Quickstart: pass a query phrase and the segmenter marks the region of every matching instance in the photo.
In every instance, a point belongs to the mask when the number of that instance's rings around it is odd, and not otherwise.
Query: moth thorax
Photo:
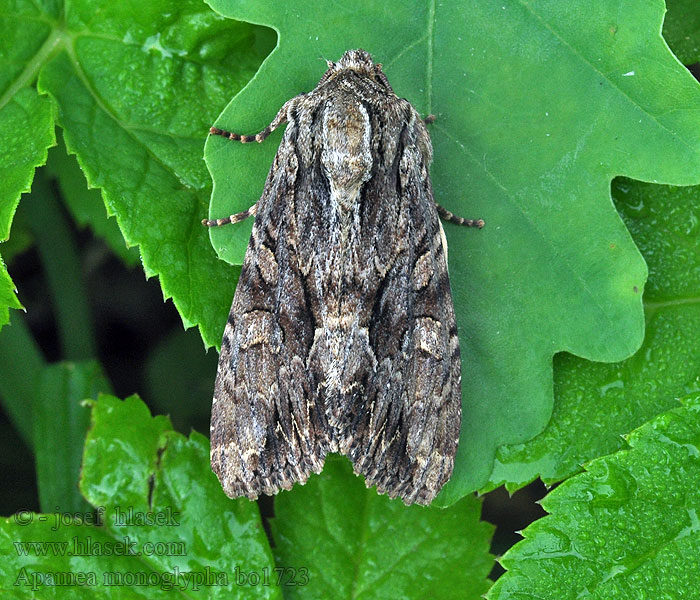
[[[342,101],[329,104],[324,111],[323,124],[323,147],[321,160],[330,184],[332,198],[340,207],[348,209],[355,203],[361,186],[370,178],[373,164],[371,149],[371,130],[370,119],[364,106],[355,98],[349,95],[343,97]]]

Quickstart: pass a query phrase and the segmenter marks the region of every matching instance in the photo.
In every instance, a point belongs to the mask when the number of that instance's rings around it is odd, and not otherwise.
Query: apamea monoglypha
[[[210,133],[245,142],[262,141],[280,124],[288,124],[259,201],[247,211],[224,219],[204,221],[211,227],[256,216],[222,343],[211,420],[211,463],[227,494],[232,497],[276,493],[321,471],[327,452],[346,454],[369,485],[406,503],[429,504],[452,474],[461,421],[460,353],[447,269],[447,247],[438,214],[459,224],[482,227],[483,222],[457,218],[434,202],[429,172],[433,148],[424,122],[409,102],[396,96],[381,68],[364,50],[351,50],[329,67],[314,90],[287,101],[270,125],[257,135],[239,135],[213,127]]]

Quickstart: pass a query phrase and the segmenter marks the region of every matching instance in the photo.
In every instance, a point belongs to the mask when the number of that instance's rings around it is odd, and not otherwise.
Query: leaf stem
[[[35,395],[36,387],[45,366],[45,361],[21,314],[13,311],[10,318],[10,323],[0,330],[0,399],[13,424],[28,447],[33,449],[32,401]]]
[[[47,179],[44,170],[39,170],[36,174],[31,194],[24,201],[31,228],[34,234],[48,284],[57,323],[63,358],[73,360],[92,358],[97,355],[90,308],[76,245],[69,228],[69,224]]]

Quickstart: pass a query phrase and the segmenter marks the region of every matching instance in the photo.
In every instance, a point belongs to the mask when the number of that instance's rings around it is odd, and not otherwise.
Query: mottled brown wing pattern
[[[312,401],[313,396],[305,359],[313,334],[307,315],[303,286],[290,228],[298,166],[294,152],[286,152],[294,132],[289,129],[270,172],[264,192],[256,207],[256,218],[223,338],[212,409],[211,432],[211,463],[227,494],[232,497],[245,495],[253,499],[262,493],[273,494],[298,482],[304,483],[311,472],[321,472],[326,452],[325,425],[320,419],[321,413]]]
[[[428,175],[431,148],[425,126],[413,109],[405,102],[404,126],[399,130],[378,122],[372,127],[382,146],[396,147],[397,160],[375,166],[375,171],[363,190],[361,206],[364,210],[359,246],[366,253],[357,263],[362,266],[358,280],[364,282],[357,291],[364,299],[361,321],[366,324],[373,366],[364,382],[342,400],[348,411],[341,450],[350,456],[356,472],[365,475],[367,485],[376,485],[378,492],[401,498],[407,503],[429,504],[451,475],[459,436],[461,417],[460,359],[456,325],[448,278],[446,249]]]
[[[446,246],[437,211],[453,222],[481,226],[483,222],[465,221],[434,204],[429,174],[432,150],[426,126],[411,105],[394,94],[379,65],[374,65],[366,52],[349,50],[338,63],[332,63],[316,89],[287,102],[271,125],[256,136],[235,134],[213,128],[212,133],[245,142],[262,140],[280,123],[288,124],[261,198],[250,211],[205,223],[214,226],[255,214],[255,223],[223,339],[212,412],[211,463],[229,497],[273,494],[320,471],[328,451],[347,455],[369,486],[409,503],[429,504],[452,474],[461,421],[460,362],[456,325],[447,272]]]

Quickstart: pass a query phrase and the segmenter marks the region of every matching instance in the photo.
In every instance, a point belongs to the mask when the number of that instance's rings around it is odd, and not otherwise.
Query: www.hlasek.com
[[[146,541],[137,546],[137,541],[125,535],[120,541],[106,540],[97,540],[89,535],[85,537],[74,536],[70,541],[14,541],[14,547],[18,556],[112,556],[187,556],[185,541]]]

